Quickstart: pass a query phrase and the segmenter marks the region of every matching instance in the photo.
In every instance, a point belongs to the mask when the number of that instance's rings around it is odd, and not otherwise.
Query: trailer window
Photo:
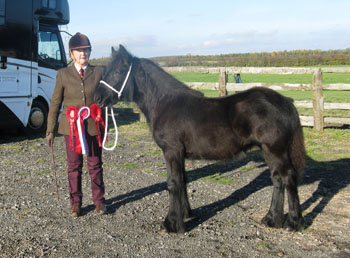
[[[42,0],[42,7],[45,8],[52,9],[56,9],[56,0]]]
[[[55,32],[41,31],[39,32],[38,57],[39,65],[51,68],[57,69],[62,68],[63,62],[59,42],[57,34]]]

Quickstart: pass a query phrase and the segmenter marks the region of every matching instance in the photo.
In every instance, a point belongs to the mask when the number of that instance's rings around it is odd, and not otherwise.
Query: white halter
[[[108,108],[106,105],[105,110],[105,114],[106,112],[105,119],[106,123],[105,128],[105,132],[103,141],[102,145],[105,150],[114,150],[117,144],[118,136],[118,130],[114,115],[113,108],[112,106],[111,109],[111,114],[115,130],[115,136],[114,143],[112,147],[106,147],[105,144],[107,138],[108,124]],[[122,93],[128,80],[132,67],[132,63],[129,68],[128,72],[121,88],[119,92],[106,82],[102,80],[99,82],[101,83],[113,91],[118,95],[118,99],[120,99]]]
[[[107,87],[113,91],[118,95],[118,98],[120,98],[123,91],[130,75],[130,74],[132,67],[132,63],[129,68],[128,72],[121,88],[119,92],[106,82],[102,80],[100,80],[100,83],[104,84]]]

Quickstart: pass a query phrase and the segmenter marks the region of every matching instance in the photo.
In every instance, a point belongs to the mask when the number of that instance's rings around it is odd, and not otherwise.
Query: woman
[[[102,68],[92,66],[88,63],[91,51],[91,45],[88,37],[81,33],[77,33],[69,40],[69,51],[74,64],[68,67],[59,70],[57,74],[56,83],[49,110],[46,138],[50,147],[54,142],[54,132],[60,108],[63,102],[64,106],[60,119],[58,129],[58,133],[63,134],[65,139],[67,156],[70,204],[71,204],[70,215],[74,217],[79,217],[81,210],[83,193],[82,192],[81,181],[83,162],[83,155],[76,151],[76,146],[80,145],[79,136],[74,134],[75,130],[71,130],[72,124],[65,113],[73,107],[76,110],[83,106],[92,106],[94,92],[99,83],[102,78],[103,72]],[[98,130],[95,124],[95,120],[89,117],[85,122],[87,153],[87,162],[91,183],[93,201],[95,205],[97,214],[105,214],[106,212],[104,193],[105,189],[103,180],[102,157],[102,149],[99,145],[98,138]]]

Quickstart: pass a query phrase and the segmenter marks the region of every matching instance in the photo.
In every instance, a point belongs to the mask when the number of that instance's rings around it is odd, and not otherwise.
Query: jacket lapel
[[[80,76],[77,70],[74,65],[73,63],[70,67],[69,65],[69,72],[73,77],[79,79],[80,81]]]
[[[86,80],[93,72],[93,66],[90,65],[89,64],[85,70],[85,72],[83,80]]]

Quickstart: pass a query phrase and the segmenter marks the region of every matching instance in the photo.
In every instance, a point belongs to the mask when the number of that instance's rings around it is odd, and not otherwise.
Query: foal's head
[[[104,81],[115,89],[115,90],[120,91],[126,77],[131,64],[133,59],[133,56],[127,52],[127,51],[121,44],[117,52],[112,46],[112,57],[110,62],[106,70],[104,77]],[[106,86],[102,83],[100,83],[95,92],[94,99],[97,105],[103,107],[116,104],[118,101],[118,94]],[[128,89],[128,82],[125,87],[123,92],[127,92],[133,89]]]

